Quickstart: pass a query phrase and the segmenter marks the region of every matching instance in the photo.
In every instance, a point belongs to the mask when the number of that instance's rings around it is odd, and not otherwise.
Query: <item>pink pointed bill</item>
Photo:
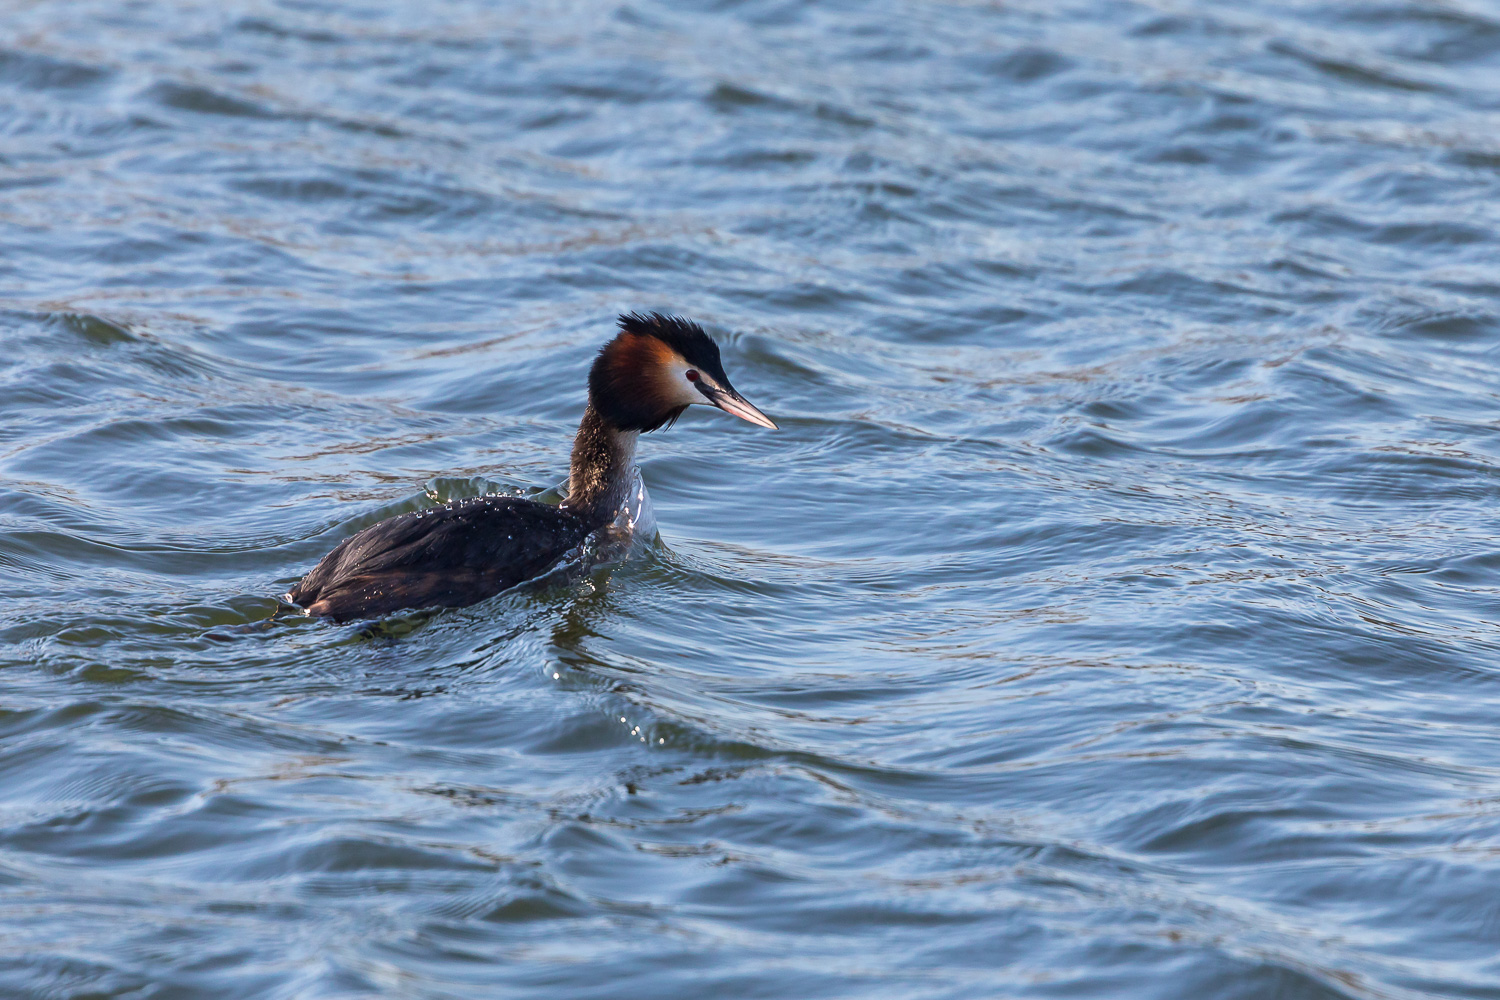
[[[754,424],[771,429],[778,429],[777,424],[732,389],[721,389],[717,387],[708,387],[699,382],[700,389],[712,404],[724,411]]]

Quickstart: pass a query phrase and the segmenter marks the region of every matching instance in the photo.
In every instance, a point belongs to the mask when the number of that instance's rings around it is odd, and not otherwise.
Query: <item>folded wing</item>
[[[566,510],[520,497],[482,497],[394,517],[358,532],[335,547],[287,596],[313,614],[340,620],[375,617],[402,609],[473,604],[544,573],[585,540],[589,531],[582,519]]]

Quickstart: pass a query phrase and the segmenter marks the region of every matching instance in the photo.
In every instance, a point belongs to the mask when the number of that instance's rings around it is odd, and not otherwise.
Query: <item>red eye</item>
[[[690,369],[686,371],[685,376],[689,382],[698,382],[700,377],[698,371]]]

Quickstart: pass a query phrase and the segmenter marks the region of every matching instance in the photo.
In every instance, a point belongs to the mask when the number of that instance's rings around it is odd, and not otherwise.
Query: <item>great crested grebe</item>
[[[311,614],[341,621],[376,617],[402,609],[467,606],[545,573],[598,530],[612,523],[629,498],[635,477],[634,454],[638,434],[673,424],[690,403],[709,404],[762,427],[778,426],[733,388],[721,365],[719,348],[696,323],[672,315],[632,313],[619,318],[619,333],[601,349],[588,374],[588,401],[572,447],[567,497],[560,506],[509,496],[481,497],[396,516],[359,531],[336,546],[285,597]]]

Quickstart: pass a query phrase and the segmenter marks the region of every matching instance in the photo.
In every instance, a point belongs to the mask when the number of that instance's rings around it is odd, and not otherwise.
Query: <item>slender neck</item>
[[[633,478],[635,447],[639,432],[620,430],[606,421],[590,402],[581,421],[572,449],[568,496],[564,506],[583,516],[592,526],[600,526],[612,520],[626,501]]]

